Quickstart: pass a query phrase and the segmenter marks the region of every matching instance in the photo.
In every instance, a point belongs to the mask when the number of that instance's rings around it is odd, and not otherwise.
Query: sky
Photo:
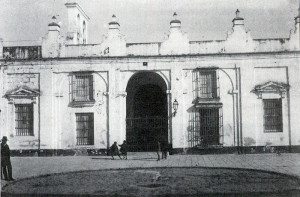
[[[250,31],[253,38],[285,38],[289,36],[289,32],[294,26],[294,17],[298,15],[299,0],[77,0],[76,2],[84,9],[90,18],[88,22],[88,43],[100,43],[107,30],[112,14],[116,15],[121,26],[121,31],[126,37],[127,43],[138,42],[161,42],[167,36],[169,29],[169,23],[172,18],[173,13],[177,11],[178,17],[182,23],[182,30],[187,33],[190,41],[201,40],[217,40],[226,38],[226,33],[232,29],[232,20],[235,16],[236,9],[240,10],[240,16],[245,18],[245,28]],[[0,0],[0,38],[4,39],[4,45],[14,45],[19,39],[33,43],[41,37],[45,36],[52,16],[56,16],[62,27],[61,34],[66,36],[67,20],[65,3],[70,0]]]

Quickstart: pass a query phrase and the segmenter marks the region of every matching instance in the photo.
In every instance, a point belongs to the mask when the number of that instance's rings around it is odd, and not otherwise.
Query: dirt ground
[[[173,167],[169,168],[126,169],[114,170],[104,170],[77,172],[47,175],[33,178],[23,179],[13,182],[4,187],[2,191],[2,196],[10,196],[9,194],[26,195],[30,196],[37,195],[51,195],[64,196],[93,195],[98,196],[105,195],[144,196],[189,195],[199,195],[203,194],[216,195],[235,195],[239,196],[243,195],[250,196],[296,196],[300,195],[299,188],[300,184],[299,179],[281,174],[268,172],[252,170],[212,168],[184,167],[185,168]]]

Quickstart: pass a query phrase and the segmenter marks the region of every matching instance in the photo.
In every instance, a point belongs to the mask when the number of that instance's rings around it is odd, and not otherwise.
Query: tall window
[[[92,74],[86,73],[87,74],[81,73],[83,74],[75,74],[73,77],[73,82],[72,87],[73,85],[72,92],[72,100],[73,102],[80,101],[78,102],[90,101],[94,101],[93,94],[93,78]]]
[[[77,141],[76,145],[93,145],[94,143],[94,114],[92,113],[79,113],[77,114],[76,115],[76,123]]]
[[[204,108],[194,109],[192,113],[189,114],[189,127],[188,136],[190,147],[199,146],[203,148],[211,146],[215,146],[222,145],[223,143],[223,121],[222,108],[217,108],[213,107],[211,108]]]
[[[15,107],[15,123],[16,135],[19,136],[33,136],[33,105],[31,104],[16,104]]]
[[[273,132],[282,132],[282,100],[280,99],[265,99],[263,100],[264,106],[264,132],[268,133]]]
[[[194,97],[197,98],[203,98],[210,99],[217,98],[217,84],[216,71],[214,70],[196,70],[193,75],[194,93]]]

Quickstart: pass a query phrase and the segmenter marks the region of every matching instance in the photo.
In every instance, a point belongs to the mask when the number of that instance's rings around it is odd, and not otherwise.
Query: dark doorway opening
[[[165,82],[158,74],[150,72],[143,72],[134,75],[129,81],[127,87],[126,114],[127,112],[126,121],[126,139],[129,147],[129,151],[155,151],[157,147],[157,140],[161,141],[168,142],[168,114],[167,97],[166,92],[167,88]]]

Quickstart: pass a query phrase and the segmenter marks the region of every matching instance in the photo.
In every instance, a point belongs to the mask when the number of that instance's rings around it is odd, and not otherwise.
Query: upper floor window
[[[31,104],[15,104],[15,123],[16,135],[19,136],[33,136],[33,105]]]
[[[218,97],[217,81],[216,72],[215,70],[195,70],[193,74],[193,85],[194,97],[196,98],[213,99]]]
[[[73,76],[72,85],[72,101],[75,102],[79,102],[94,101],[93,92],[93,75],[90,73],[77,73]]]
[[[268,133],[271,132],[282,132],[282,100],[280,99],[265,99],[263,100],[264,110],[264,132]]]

